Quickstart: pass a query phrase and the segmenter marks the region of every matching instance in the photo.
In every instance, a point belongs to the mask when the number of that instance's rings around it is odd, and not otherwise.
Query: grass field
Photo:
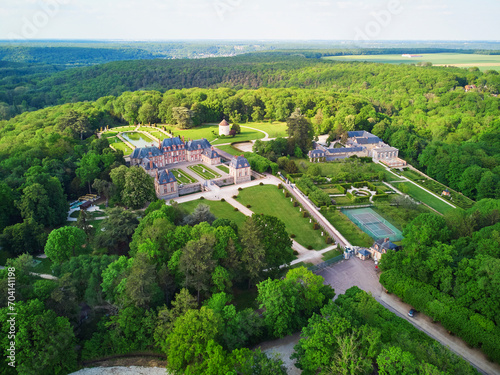
[[[234,211],[234,209],[229,203],[225,202],[217,201],[201,200],[197,199],[199,200],[195,200],[179,204],[180,206],[184,208],[187,212],[192,213],[196,207],[200,204],[205,204],[210,206],[210,211],[218,218],[224,218],[232,220],[237,224],[240,229],[246,219],[245,215],[238,211]]]
[[[495,70],[500,70],[500,55],[494,55],[464,54],[456,53],[437,53],[433,54],[418,54],[423,57],[417,57],[411,58],[403,57],[399,54],[377,55],[362,55],[340,56],[335,56],[325,57],[325,59],[343,61],[361,61],[396,64],[416,64],[420,62],[430,62],[436,66],[452,65],[458,67],[477,67],[481,70],[486,70],[490,69]]]
[[[196,164],[198,165],[193,165],[188,167],[188,170],[189,169],[201,177],[207,180],[209,180],[220,177],[222,176],[220,174],[205,166],[200,164]]]
[[[176,169],[172,170],[172,171],[177,181],[183,184],[189,184],[197,182],[197,180],[191,176],[190,176],[185,172],[181,170]],[[180,173],[180,177],[179,175]]]
[[[433,212],[427,207],[423,205],[418,205],[415,209],[407,208],[400,206],[392,206],[387,203],[380,203],[371,208],[398,229],[402,231],[405,225],[409,222],[416,218],[419,214]]]
[[[351,244],[355,246],[368,247],[373,245],[374,240],[367,234],[360,229],[343,214],[339,211],[329,211],[327,212],[322,212],[324,217],[348,240]]]
[[[288,127],[286,122],[273,122],[272,124],[268,122],[264,122],[256,123],[252,122],[250,123],[240,124],[241,127],[250,127],[262,130],[268,134],[270,138],[284,137],[288,137],[287,131]]]
[[[424,203],[441,213],[446,215],[446,213],[454,210],[455,208],[435,197],[425,190],[417,186],[410,182],[405,182],[401,183],[395,183],[395,187],[398,188],[401,184],[408,188],[408,194],[415,199]]]
[[[112,130],[105,132],[102,134],[102,138],[109,138],[114,137],[120,132],[116,131],[110,131]]]
[[[325,261],[326,261],[342,254],[341,252],[336,249],[334,249],[327,252],[323,253],[322,260]]]
[[[117,137],[110,137],[112,138],[108,138],[109,143],[116,149],[118,150],[122,150],[124,154],[124,155],[128,155],[132,153],[134,151]]]
[[[223,165],[220,165],[216,167],[224,172],[229,174],[229,168],[227,166]]]
[[[110,131],[121,131],[119,132],[128,131],[132,131],[136,129],[136,126],[122,126],[120,127],[110,128],[109,132]]]
[[[234,147],[230,145],[220,145],[222,146],[217,146],[217,148],[230,154],[234,156],[237,156],[242,154],[242,151],[237,149]]]
[[[302,245],[306,247],[310,246],[314,249],[318,250],[326,247],[325,241],[321,234],[321,230],[314,230],[311,223],[309,223],[310,218],[303,218],[299,211],[299,207],[294,207],[289,198],[285,198],[281,190],[278,190],[276,186],[272,185],[266,185],[264,186],[256,186],[242,190],[238,196],[238,201],[244,205],[251,204],[250,210],[257,214],[263,213],[269,215],[276,216],[284,222],[288,233],[296,235],[295,240]]]
[[[150,127],[144,127],[142,126],[138,129],[141,131],[147,132],[156,138],[160,140],[162,140],[168,137],[166,134],[154,128]]]

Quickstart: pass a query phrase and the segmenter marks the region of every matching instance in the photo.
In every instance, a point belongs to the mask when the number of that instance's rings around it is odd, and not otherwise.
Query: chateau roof
[[[375,136],[372,136],[368,137],[356,137],[355,139],[356,143],[361,144],[376,144],[381,142],[383,141],[379,138]]]
[[[131,157],[133,159],[141,159],[149,157],[153,157],[162,155],[162,152],[156,147],[147,147],[143,148],[138,148],[134,149],[134,150]]]
[[[234,158],[233,158],[230,163],[230,167],[237,169],[245,168],[250,166],[248,160],[243,156],[239,156]]]
[[[147,158],[143,158],[145,159],[142,159],[142,165],[145,170],[148,170],[157,169],[157,165],[153,162],[149,162],[151,161]]]
[[[159,171],[157,176],[158,182],[161,185],[169,183],[176,182],[177,181],[174,175],[170,170],[166,169],[161,171]]]
[[[219,126],[230,126],[230,124],[224,119],[220,122]]]
[[[215,150],[211,149],[206,149],[203,151],[203,155],[205,155],[209,157],[210,159],[214,159],[219,157],[219,155]]]
[[[211,144],[204,138],[203,139],[187,141],[186,148],[188,151],[192,151],[200,149],[209,149],[211,148]]]
[[[183,143],[179,136],[171,138],[165,138],[162,143],[162,148],[166,147],[179,146],[183,145]]]
[[[341,148],[331,148],[326,151],[331,154],[348,153],[359,152],[363,151],[364,148],[362,147],[343,147]]]
[[[309,157],[323,157],[325,156],[325,152],[324,151],[319,149],[317,149],[309,151]]]

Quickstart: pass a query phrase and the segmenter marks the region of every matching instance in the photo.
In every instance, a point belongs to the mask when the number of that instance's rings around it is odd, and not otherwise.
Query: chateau
[[[319,162],[332,161],[347,158],[352,156],[365,157],[371,157],[375,162],[379,161],[391,167],[398,167],[406,165],[406,162],[398,157],[399,150],[386,144],[378,137],[366,131],[348,131],[348,139],[344,147],[336,148],[327,148],[319,144],[315,144],[315,149],[310,151],[308,155],[311,162]]]
[[[205,180],[186,185],[179,185],[176,177],[172,169],[176,164],[185,167],[190,163],[203,163],[207,165],[216,165],[222,162],[221,157],[211,144],[205,139],[185,141],[179,137],[173,138],[166,138],[156,147],[135,148],[130,158],[130,166],[141,166],[148,174],[154,178],[155,189],[157,197],[161,199],[169,199],[178,197],[181,194],[188,194],[206,189],[208,185]],[[242,156],[233,157],[229,165],[229,174],[228,174],[212,181],[213,184],[220,186],[236,183],[236,184],[251,181],[251,169],[248,160]]]

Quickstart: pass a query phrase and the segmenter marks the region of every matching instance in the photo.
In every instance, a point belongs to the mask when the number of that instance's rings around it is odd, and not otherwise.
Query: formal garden
[[[184,184],[189,184],[197,182],[197,179],[194,178],[184,171],[179,169],[173,169],[172,172],[179,183]]]
[[[188,166],[188,169],[192,171],[201,177],[206,180],[209,180],[221,177],[221,174],[220,174],[216,172],[204,165],[200,164],[195,164],[197,165],[192,165]]]

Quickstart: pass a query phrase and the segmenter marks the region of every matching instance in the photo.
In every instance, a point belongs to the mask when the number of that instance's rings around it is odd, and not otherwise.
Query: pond
[[[140,148],[153,146],[157,146],[154,140],[147,136],[141,133],[133,132],[124,132],[120,134],[123,138],[133,145]]]

